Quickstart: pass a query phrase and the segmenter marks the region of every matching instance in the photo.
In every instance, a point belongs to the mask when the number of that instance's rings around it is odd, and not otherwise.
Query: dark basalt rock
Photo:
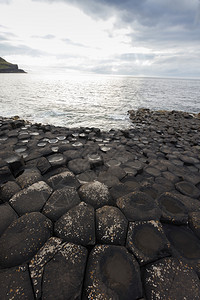
[[[158,199],[158,203],[162,213],[161,217],[161,221],[170,223],[179,224],[187,224],[188,222],[188,213],[183,203],[174,195],[166,192],[167,193],[163,193]]]
[[[18,218],[18,215],[16,213],[8,203],[5,203],[0,205],[0,217],[1,215],[0,222],[0,237],[2,234],[12,222]]]
[[[174,247],[173,251],[175,256],[180,257],[185,260],[188,264],[192,266],[200,276],[200,241],[197,237],[193,232],[193,231],[185,226],[164,225],[163,227],[166,235],[171,244]]]
[[[34,213],[27,214],[19,218],[13,222],[11,224],[4,232],[0,239],[0,266],[5,268],[19,265],[31,259],[51,235],[52,233],[52,222],[39,212],[32,212]]]
[[[77,175],[76,177],[80,183],[80,184],[84,184],[97,180],[97,176],[95,172],[93,170],[90,170],[86,171],[82,173]]]
[[[4,166],[0,168],[0,185],[7,182],[8,181],[14,181],[14,179],[15,179],[10,170],[8,166]]]
[[[23,158],[17,155],[12,155],[11,157],[7,157],[5,160],[7,163],[12,173],[15,177],[20,174],[20,171],[21,173],[24,167],[24,162]]]
[[[62,247],[61,245],[62,241],[61,239],[54,237],[52,237],[48,239],[48,240],[40,249],[30,262],[29,265],[30,274],[36,299],[41,299],[42,291],[42,281],[44,269],[45,265],[49,262]]]
[[[81,199],[85,202],[93,206],[95,209],[103,206],[111,204],[111,199],[109,191],[107,186],[104,184],[97,181],[93,181],[95,182],[88,183],[81,186],[79,190],[79,194]]]
[[[33,168],[31,169],[25,169],[23,173],[23,174],[18,177],[17,177],[16,181],[22,189],[23,189],[39,181],[42,181],[43,179],[39,171],[39,170]]]
[[[26,213],[41,211],[44,205],[51,194],[52,193],[52,189],[43,181],[39,181],[15,194],[9,201],[9,203],[13,208],[20,216]]]
[[[55,235],[61,238],[65,241],[83,245],[85,246],[88,245],[94,245],[95,243],[95,221],[94,208],[87,204],[83,202],[80,203],[80,204],[72,208],[65,214],[59,219],[56,222],[54,227],[54,231]]]
[[[80,203],[80,199],[78,194],[75,188],[73,187],[67,186],[63,188],[56,190],[50,197],[46,203],[43,209],[42,213],[52,220],[52,221],[56,221],[70,209]]]
[[[45,265],[44,269],[42,287],[43,287],[42,294],[42,299],[47,300],[64,299],[68,300],[75,299],[81,299],[83,279],[85,268],[87,256],[87,249],[82,246],[69,243],[65,243],[62,247],[49,262]]]
[[[66,186],[71,186],[77,188],[81,185],[80,184],[72,172],[70,172],[67,170],[65,171],[60,173],[52,176],[48,179],[48,183],[54,190],[62,188]]]
[[[127,232],[128,222],[124,215],[122,213],[118,208],[111,206],[105,206],[96,210],[96,232],[97,242],[101,244],[110,244],[121,245],[125,245],[126,236]]]
[[[163,257],[170,255],[170,245],[165,235],[161,225],[158,221],[150,220],[152,221],[130,222],[129,227],[127,235],[127,246],[130,251],[134,254],[141,265],[145,264]]]
[[[181,181],[181,182],[176,183],[176,189],[182,193],[183,194],[190,197],[194,198],[198,198],[200,195],[200,191],[196,186],[189,182],[185,181]]]
[[[161,214],[160,210],[153,199],[148,195],[142,192],[134,192],[118,199],[117,201],[117,205],[121,210],[129,221],[146,220],[154,219],[155,220],[159,220]]]
[[[97,245],[91,252],[89,257],[88,262],[85,279],[84,288],[83,299],[118,299],[123,300],[138,299],[142,297],[142,286],[140,278],[140,272],[138,264],[135,259],[134,256],[129,253],[125,247],[119,246],[115,246]]]
[[[47,157],[48,160],[52,167],[56,167],[61,166],[66,164],[66,160],[65,156],[59,153],[58,154],[54,154]]]
[[[1,185],[0,188],[0,198],[5,202],[6,202],[15,194],[21,190],[18,184],[14,181],[7,181],[7,182]]]
[[[193,231],[199,238],[200,240],[200,211],[198,212],[191,212],[189,215],[189,225],[190,227]]]
[[[147,299],[193,299],[199,299],[200,295],[200,285],[199,280],[195,272],[186,264],[180,260],[171,257],[169,258],[165,258],[156,262],[155,262],[147,267],[144,272],[144,283],[146,295]]]
[[[76,175],[84,172],[88,170],[90,170],[90,164],[88,160],[89,159],[76,158],[78,159],[74,159],[70,161],[69,160],[68,166],[69,170],[73,172]]]
[[[38,159],[37,162],[36,167],[38,168],[42,175],[49,171],[51,169],[51,165],[48,160],[44,157],[42,157]]]
[[[31,281],[27,265],[23,265],[3,270],[0,270],[0,299],[21,299],[34,300],[34,294],[32,288]]]

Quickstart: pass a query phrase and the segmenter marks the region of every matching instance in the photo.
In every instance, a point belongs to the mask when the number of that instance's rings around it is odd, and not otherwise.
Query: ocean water
[[[195,113],[200,112],[200,80],[196,79],[147,78],[124,76],[88,75],[77,76],[73,75],[63,74],[0,74],[0,115],[4,117],[9,117],[17,115],[32,122],[70,127],[98,127],[104,130],[108,130],[112,128],[128,128],[131,124],[127,112],[132,109],[137,109],[143,107],[152,109],[179,110]]]

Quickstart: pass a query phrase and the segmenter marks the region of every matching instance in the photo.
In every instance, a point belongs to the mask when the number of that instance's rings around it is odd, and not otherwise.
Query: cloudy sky
[[[155,76],[200,77],[200,0],[56,0],[0,0],[0,56],[14,63],[18,63],[20,67],[32,72],[37,72],[38,68],[43,70],[53,68],[60,71],[88,73],[132,75],[137,76]]]

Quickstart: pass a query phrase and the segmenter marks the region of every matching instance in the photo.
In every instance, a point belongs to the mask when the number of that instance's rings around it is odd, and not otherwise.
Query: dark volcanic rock
[[[9,299],[19,299],[34,300],[34,296],[29,273],[27,265],[22,265],[16,267],[3,270],[0,270],[0,299],[4,300]]]
[[[162,214],[161,217],[161,221],[178,224],[187,224],[188,220],[188,214],[186,208],[182,202],[174,195],[166,192],[167,193],[163,193],[158,199],[159,206],[161,210]]]
[[[86,262],[87,256],[87,249],[82,246],[69,243],[65,243],[62,247],[49,262],[45,265],[44,270],[42,288],[42,299],[47,300],[64,299],[68,300],[75,299],[81,299],[83,281]]]
[[[12,222],[18,218],[18,215],[16,213],[8,203],[5,203],[0,205],[0,237],[2,234]]]
[[[127,246],[130,251],[136,256],[140,264],[142,265],[166,256],[170,256],[170,245],[165,235],[161,224],[157,221],[151,220],[153,221],[130,222],[127,237]]]
[[[124,215],[123,214],[118,208],[111,206],[105,206],[96,210],[96,232],[97,242],[101,244],[105,243],[106,244],[124,245],[126,237],[128,222]]]
[[[17,177],[16,181],[22,189],[23,189],[39,181],[42,181],[43,179],[40,173],[36,168],[31,168],[33,169],[28,169],[24,170],[23,174],[18,177]]]
[[[48,160],[44,157],[42,157],[38,159],[37,162],[36,167],[38,168],[42,175],[49,171],[51,169],[51,165]]]
[[[134,192],[118,199],[117,201],[117,205],[122,211],[126,217],[129,221],[146,220],[154,219],[155,220],[159,220],[161,214],[160,210],[153,199],[148,195],[142,192]]]
[[[195,272],[186,264],[185,264],[180,260],[172,258],[165,258],[150,265],[145,269],[144,276],[144,283],[147,299],[172,299],[176,300],[180,299],[184,299],[188,300],[193,299],[200,299],[200,285],[199,280]]]
[[[164,225],[164,230],[167,237],[171,244],[174,248],[174,254],[175,256],[184,258],[186,262],[192,266],[200,276],[200,241],[197,237],[193,232],[193,231],[185,226]]]
[[[8,181],[13,181],[14,179],[14,177],[11,172],[8,166],[4,166],[0,168],[0,185],[7,182]]]
[[[116,246],[96,245],[90,254],[87,267],[85,280],[84,287],[83,299],[118,299],[123,300],[138,299],[142,297],[142,286],[140,278],[140,272],[138,264],[135,259],[134,256],[129,253],[125,247],[120,246]]]
[[[34,213],[27,214],[19,218],[12,223],[4,232],[0,239],[0,265],[3,267],[10,267],[18,265],[27,261],[32,258],[41,247],[51,235],[52,231],[52,222],[39,212],[32,212]]]
[[[54,192],[53,193],[48,200],[45,205],[42,212],[45,215],[53,221],[55,221],[58,219],[70,209],[80,203],[80,199],[78,194],[75,188],[74,187],[66,186],[65,188],[59,189]]]
[[[61,248],[63,246],[60,246],[62,242],[62,240],[58,238],[54,237],[52,237],[48,239],[48,240],[40,249],[35,256],[34,256],[29,265],[30,274],[32,281],[36,300],[37,299],[41,299],[42,289],[42,281],[44,269],[44,267],[54,256]]]
[[[41,211],[41,210],[52,192],[52,189],[43,181],[39,181],[15,194],[9,201],[9,203],[15,210],[20,216],[26,213]]]
[[[179,191],[183,194],[190,197],[194,198],[198,198],[200,195],[200,191],[196,186],[191,183],[186,181],[181,181],[183,182],[178,182],[176,185],[176,189]]]
[[[66,171],[52,176],[48,179],[48,183],[54,190],[62,188],[66,186],[71,186],[77,188],[81,185],[80,184],[72,172]]]
[[[200,211],[198,212],[191,212],[189,215],[189,225],[190,227],[193,231],[199,238],[200,240]]]
[[[88,160],[89,159],[76,158],[78,159],[74,159],[70,161],[69,160],[68,166],[69,170],[73,172],[76,175],[84,172],[90,169],[90,164]]]
[[[72,208],[65,214],[59,219],[56,222],[54,227],[54,231],[55,235],[61,238],[65,241],[84,245],[94,245],[95,243],[95,221],[94,208],[87,204],[83,202],[80,203],[80,204]]]
[[[103,206],[106,205],[112,204],[111,201],[111,197],[107,186],[104,184],[97,181],[93,181],[95,182],[87,183],[80,187],[79,192],[80,198],[85,202],[91,205],[95,208],[98,208]]]
[[[9,181],[5,183],[0,186],[0,198],[5,202],[9,200],[12,196],[21,190],[18,184],[14,181]]]

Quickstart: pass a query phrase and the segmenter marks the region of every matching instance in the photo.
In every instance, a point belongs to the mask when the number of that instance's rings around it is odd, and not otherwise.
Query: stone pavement
[[[96,128],[68,128],[37,124],[31,124],[17,118],[10,119],[0,118],[0,299],[98,299],[102,300],[167,299],[200,299],[200,121],[199,116],[181,112],[151,111],[147,109],[141,109],[137,111],[129,111],[133,125],[128,129],[103,132]]]

